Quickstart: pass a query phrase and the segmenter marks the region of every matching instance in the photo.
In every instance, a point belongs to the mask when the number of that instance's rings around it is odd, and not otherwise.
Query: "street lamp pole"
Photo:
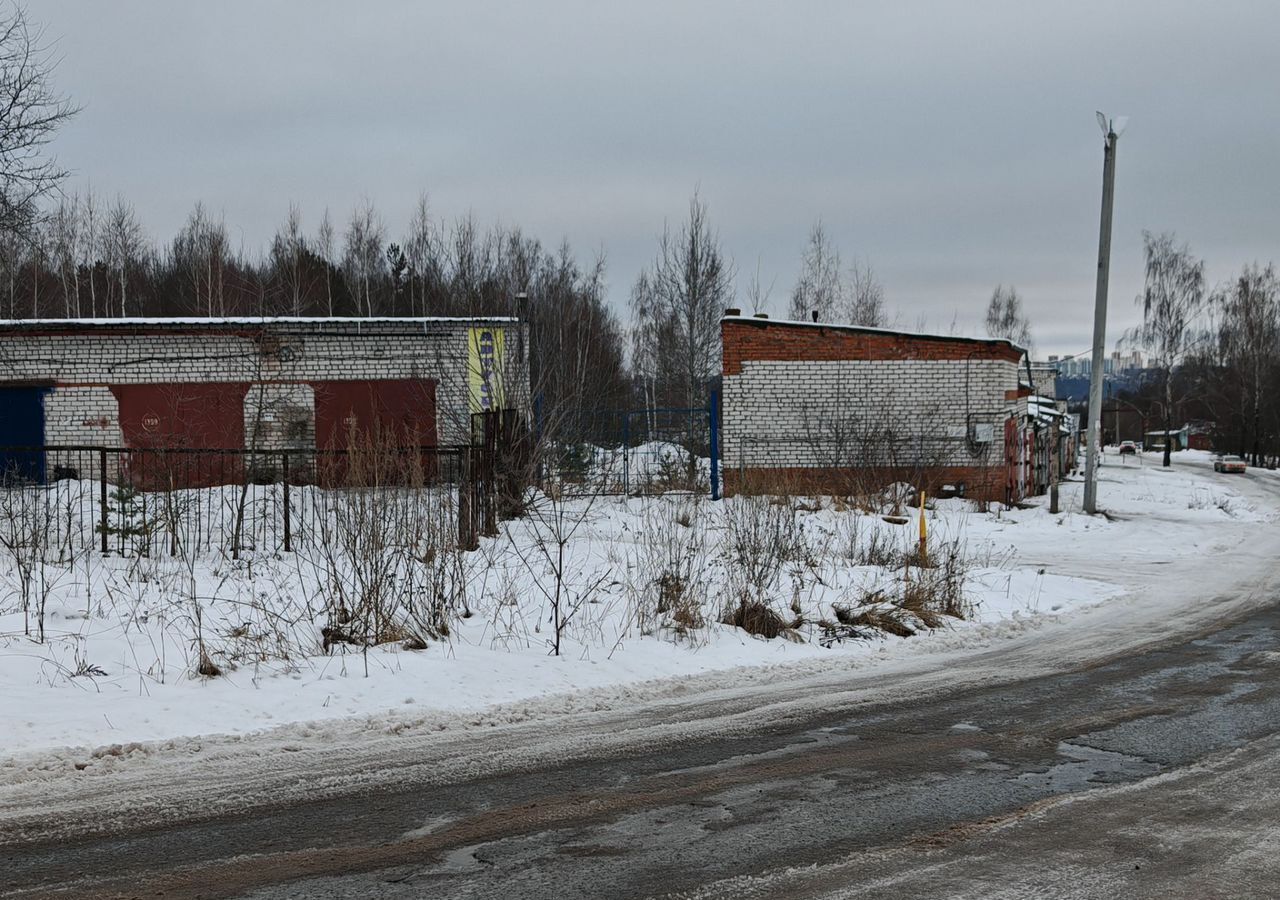
[[[1103,384],[1103,364],[1112,222],[1116,144],[1126,119],[1111,120],[1098,111],[1097,118],[1105,136],[1103,187],[1101,214],[1089,399],[1086,469],[1083,504],[1085,513],[1094,514],[1097,510],[1097,470],[1100,454]]]

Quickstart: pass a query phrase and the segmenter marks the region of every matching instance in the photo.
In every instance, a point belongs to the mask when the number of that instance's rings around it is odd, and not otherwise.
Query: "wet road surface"
[[[1120,885],[1129,892],[1202,897],[1207,883],[1221,896],[1249,896],[1266,867],[1222,871],[1222,855],[1208,854],[1200,866],[1174,846],[1175,825],[1206,832],[1226,813],[1209,805],[1199,812],[1178,790],[1200,784],[1200,797],[1239,793],[1229,817],[1264,844],[1278,806],[1268,776],[1280,714],[1280,609],[1271,605],[1207,634],[1082,670],[828,717],[772,728],[764,721],[758,734],[642,748],[602,758],[429,787],[412,785],[154,830],[0,847],[1,897],[479,897],[832,896],[975,895],[1109,896]],[[1115,869],[1111,881],[1085,878],[1090,853]],[[1114,858],[1098,856],[1113,830],[1131,849]],[[1151,809],[1149,826],[1134,811]]]

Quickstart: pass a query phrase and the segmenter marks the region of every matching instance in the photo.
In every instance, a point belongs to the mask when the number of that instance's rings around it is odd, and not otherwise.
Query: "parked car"
[[[1214,472],[1227,473],[1234,473],[1241,474],[1247,472],[1247,464],[1245,460],[1239,456],[1231,455],[1221,455],[1214,458],[1213,463]]]
[[[1135,442],[1131,441],[1122,441],[1119,446],[1119,455],[1133,455],[1137,453],[1137,448]]]

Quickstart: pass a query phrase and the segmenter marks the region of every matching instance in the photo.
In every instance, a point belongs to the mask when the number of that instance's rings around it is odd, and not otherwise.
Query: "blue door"
[[[45,456],[43,451],[23,448],[38,448],[44,446],[44,418],[43,399],[48,387],[0,387],[0,479],[6,481],[19,480],[43,483],[45,479]]]

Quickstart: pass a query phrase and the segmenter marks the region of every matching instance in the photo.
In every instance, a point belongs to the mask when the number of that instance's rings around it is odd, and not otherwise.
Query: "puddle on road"
[[[1068,742],[1059,742],[1057,749],[1058,755],[1068,758],[1054,765],[1021,773],[1017,777],[1018,781],[1032,783],[1054,794],[1073,792],[1085,789],[1091,786],[1129,781],[1152,776],[1162,770],[1159,765],[1139,757]]]

